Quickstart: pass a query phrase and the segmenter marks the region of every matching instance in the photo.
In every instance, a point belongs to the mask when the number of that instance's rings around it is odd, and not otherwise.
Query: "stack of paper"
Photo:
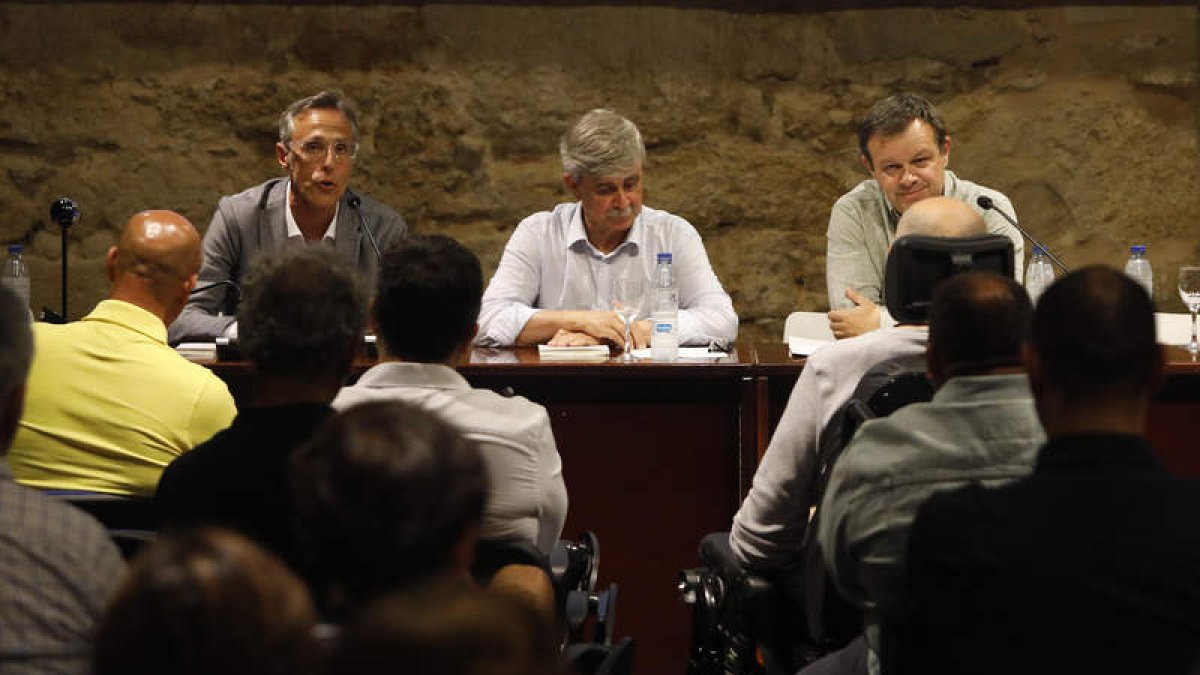
[[[577,346],[562,346],[540,345],[538,347],[540,360],[545,361],[603,361],[609,358],[609,348],[605,345]]]
[[[206,343],[202,342],[189,342],[180,344],[175,348],[179,354],[190,361],[211,361],[216,359],[216,344],[211,342]]]

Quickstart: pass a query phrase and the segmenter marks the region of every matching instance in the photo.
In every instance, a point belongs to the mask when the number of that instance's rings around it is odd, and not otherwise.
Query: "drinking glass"
[[[1200,352],[1200,342],[1197,338],[1197,314],[1200,309],[1200,267],[1185,266],[1179,269],[1178,282],[1178,288],[1182,300],[1191,313],[1191,338],[1187,348],[1194,355]]]
[[[624,322],[625,332],[625,346],[622,360],[627,361],[632,361],[631,346],[631,324],[633,320],[639,313],[643,304],[645,285],[645,280],[639,276],[625,276],[612,279],[611,294],[613,309]]]

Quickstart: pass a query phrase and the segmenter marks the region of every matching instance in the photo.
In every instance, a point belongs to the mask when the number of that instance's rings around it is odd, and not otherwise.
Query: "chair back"
[[[152,499],[94,492],[46,490],[48,496],[78,508],[96,518],[104,527],[125,558],[129,559],[156,537],[157,515]]]
[[[973,270],[988,270],[1014,278],[1014,246],[1009,238],[1002,235],[987,234],[959,238],[910,235],[898,238],[893,243],[886,263],[884,295],[889,314],[899,323],[927,323],[933,289],[937,283],[956,273]]]
[[[934,390],[926,375],[926,360],[924,355],[908,355],[884,361],[870,368],[860,381],[851,397],[833,416],[823,431],[819,440],[817,470],[809,494],[813,495],[812,510],[801,547],[804,582],[805,613],[810,636],[822,647],[830,650],[839,648],[859,634],[862,628],[862,612],[843,598],[836,590],[829,577],[817,536],[821,512],[820,508],[834,465],[856,432],[866,420],[885,416],[910,403],[931,400]]]

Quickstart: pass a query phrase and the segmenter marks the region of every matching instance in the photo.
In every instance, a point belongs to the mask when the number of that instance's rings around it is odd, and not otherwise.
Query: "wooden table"
[[[535,349],[476,350],[460,371],[473,385],[524,396],[548,408],[564,468],[570,503],[564,537],[574,538],[584,529],[596,531],[601,543],[601,585],[616,581],[620,588],[616,626],[618,635],[633,635],[637,641],[636,672],[646,675],[682,674],[690,638],[690,612],[678,599],[674,584],[677,571],[697,564],[696,547],[704,534],[728,528],[805,360],[791,357],[783,343],[762,343],[738,347],[731,356],[695,362],[540,362]],[[1184,349],[1167,348],[1167,377],[1152,406],[1148,433],[1167,465],[1174,471],[1200,476],[1200,365]],[[228,382],[241,402],[249,390],[249,368],[243,363],[215,363],[209,365]],[[363,358],[355,364],[355,377],[372,364]]]

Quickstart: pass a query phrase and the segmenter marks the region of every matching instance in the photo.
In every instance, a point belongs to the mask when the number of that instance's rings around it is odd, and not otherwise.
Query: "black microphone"
[[[1037,247],[1040,247],[1050,260],[1057,265],[1064,274],[1070,270],[1051,252],[1049,248],[1043,245],[1027,231],[1019,225],[1015,219],[996,206],[993,200],[988,196],[982,195],[977,198],[976,202],[978,206],[985,210],[994,210],[1013,226],[1025,237]]]
[[[346,193],[348,197],[348,204],[350,208],[354,210],[358,217],[360,224],[368,239],[377,257],[377,263],[381,263],[381,252],[377,241],[370,228],[369,228],[360,208],[362,201],[360,197],[347,188]]]
[[[236,300],[240,303],[242,297],[242,293],[239,285],[235,282],[231,280],[221,280],[202,286],[195,287],[188,295],[192,295],[221,286],[229,286],[234,292]]]
[[[51,219],[61,227],[65,229],[78,222],[80,215],[79,208],[73,200],[67,197],[63,197],[55,201],[50,208],[50,213]]]
[[[50,209],[50,217],[60,226],[61,238],[61,317],[65,323],[68,316],[68,229],[80,219],[80,210],[74,201],[66,196],[54,201]]]

